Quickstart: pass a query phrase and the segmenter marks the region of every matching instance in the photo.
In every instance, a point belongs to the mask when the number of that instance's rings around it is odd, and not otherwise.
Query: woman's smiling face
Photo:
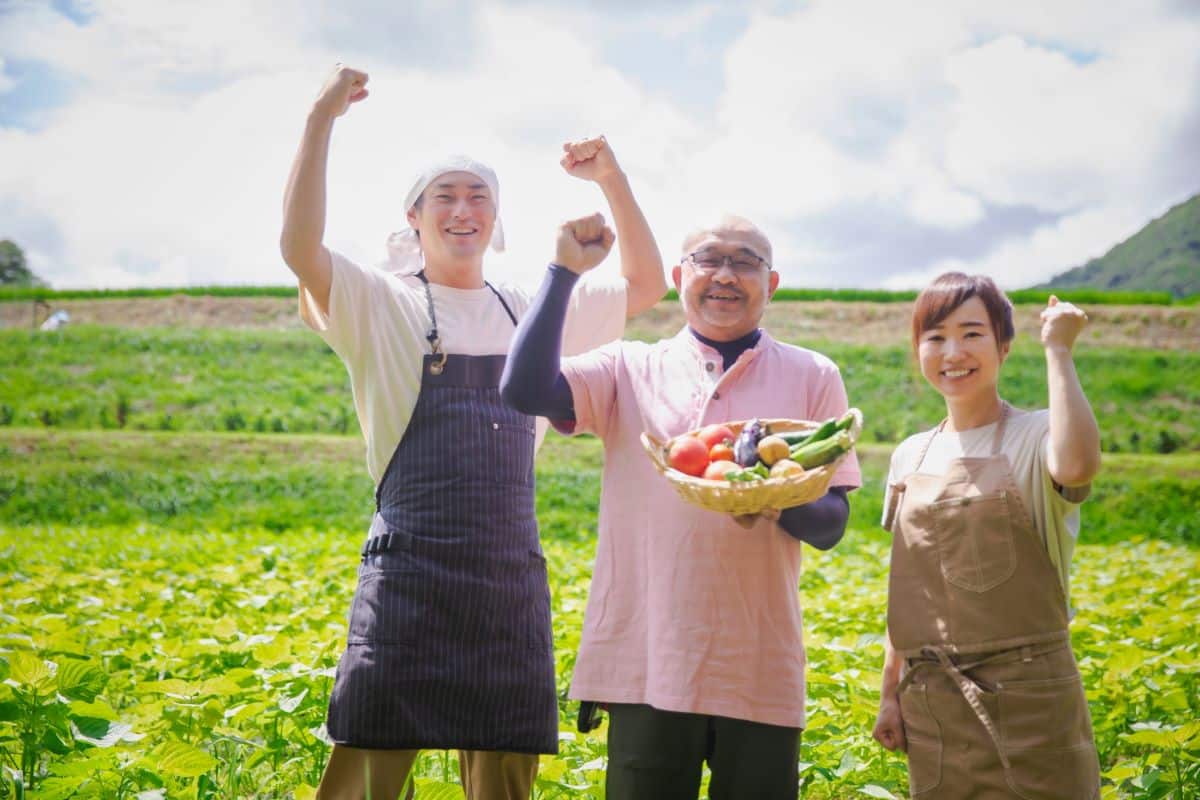
[[[985,305],[979,297],[972,296],[958,306],[944,319],[919,334],[918,358],[922,375],[945,398],[965,398],[982,393],[989,396],[995,393],[1000,368],[1009,351],[1009,343],[999,344]]]

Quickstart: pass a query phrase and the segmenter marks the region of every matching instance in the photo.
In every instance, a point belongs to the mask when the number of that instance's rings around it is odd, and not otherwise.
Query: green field
[[[82,432],[0,431],[0,552],[3,611],[0,701],[0,750],[9,770],[37,760],[44,770],[31,797],[131,797],[160,788],[167,797],[309,797],[327,753],[320,727],[341,643],[371,487],[362,476],[360,444],[347,437]],[[1200,777],[1200,655],[1192,628],[1200,594],[1200,561],[1194,515],[1200,455],[1112,456],[1085,515],[1085,532],[1075,560],[1074,600],[1080,613],[1072,627],[1113,797],[1156,797]],[[827,554],[808,549],[801,589],[810,659],[810,721],[803,752],[805,797],[905,796],[903,762],[882,752],[868,736],[876,707],[885,593],[887,537],[875,524],[887,447],[867,446],[863,452],[866,486],[855,499],[851,529],[842,545]],[[601,449],[596,441],[551,438],[539,457],[539,511],[551,575],[560,689],[566,688],[579,635],[593,551]],[[538,797],[601,797],[604,729],[582,737],[572,730],[573,709],[562,704],[560,755],[543,761]],[[454,770],[445,753],[432,752],[419,763],[420,797],[440,796]],[[1147,504],[1132,527],[1124,517],[1131,494],[1179,501]]]
[[[317,338],[302,331],[76,327],[52,334],[0,330],[0,716],[0,797],[61,798],[310,798],[328,751],[321,728],[335,664],[342,647],[357,557],[373,500],[343,367]],[[1196,798],[1200,779],[1200,648],[1195,632],[1200,593],[1200,352],[1091,348],[1079,354],[1079,371],[1101,421],[1105,466],[1084,509],[1083,532],[1074,561],[1072,634],[1093,714],[1108,798]],[[906,797],[904,762],[871,741],[884,620],[888,538],[878,527],[882,478],[893,441],[935,422],[942,412],[938,397],[916,378],[904,347],[811,343],[841,364],[852,403],[865,410],[864,488],[853,496],[849,533],[834,551],[808,550],[801,587],[809,655],[809,723],[802,753],[805,798]],[[596,440],[550,437],[538,461],[538,512],[550,568],[559,688],[569,684],[593,560],[602,452]],[[561,704],[561,753],[542,762],[536,797],[603,797],[604,728],[583,737],[573,731],[574,708]],[[1044,363],[1036,347],[1022,343],[1004,368],[1003,393],[1020,406],[1044,405]],[[417,764],[419,798],[461,797],[452,756],[431,751]]]
[[[298,331],[138,328],[79,326],[49,335],[19,330],[0,330],[0,362],[9,366],[0,375],[0,426],[63,428],[301,433],[357,433],[357,426],[342,364],[316,336]],[[1077,355],[1078,368],[1102,428],[1104,450],[1111,452],[1147,452],[1200,451],[1200,352],[1117,348],[1087,348]],[[840,364],[851,402],[864,410],[867,441],[893,442],[935,423],[944,412],[940,398],[916,375],[909,351],[903,346],[873,347],[827,342],[806,342]],[[1019,342],[1004,368],[1002,390],[1008,400],[1022,407],[1043,407],[1046,394],[1044,356],[1033,342]]]

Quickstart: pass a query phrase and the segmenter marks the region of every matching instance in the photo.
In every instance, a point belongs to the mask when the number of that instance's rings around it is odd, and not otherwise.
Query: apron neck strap
[[[1000,453],[1010,408],[1009,404],[1005,401],[1001,399],[1001,414],[997,423],[993,439],[991,455],[994,456]]]
[[[1007,401],[1001,400],[1001,412],[1000,417],[996,424],[996,429],[994,433],[991,451],[991,455],[994,456],[1000,453],[1009,413],[1011,408]],[[913,471],[918,471],[936,435],[943,431],[948,421],[948,417],[945,417],[936,428],[929,432],[919,452]]]

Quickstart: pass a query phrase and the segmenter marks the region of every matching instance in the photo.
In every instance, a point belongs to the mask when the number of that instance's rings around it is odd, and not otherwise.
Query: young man
[[[367,74],[338,65],[313,105],[286,190],[281,251],[300,282],[301,315],[346,363],[376,491],[376,510],[363,554],[349,625],[349,636],[332,691],[327,727],[335,746],[317,794],[322,798],[396,798],[421,748],[457,748],[468,798],[528,798],[540,754],[557,752],[557,721],[547,579],[534,516],[533,481],[535,419],[503,406],[496,390],[510,337],[530,298],[509,286],[494,287],[482,277],[486,247],[503,249],[498,182],[490,167],[468,158],[453,158],[426,168],[404,200],[409,229],[391,237],[388,270],[364,268],[324,247],[326,165],[333,122],[366,95]],[[562,164],[571,175],[596,181],[608,199],[621,239],[623,280],[581,285],[571,298],[572,320],[563,345],[577,351],[620,336],[625,318],[652,306],[665,290],[660,257],[652,236],[610,149],[601,138],[566,146]]]
[[[644,430],[663,440],[707,424],[760,417],[823,419],[844,413],[848,404],[839,371],[829,359],[812,351],[776,342],[759,325],[765,305],[778,284],[767,236],[745,219],[728,217],[687,237],[673,276],[688,323],[675,337],[652,343],[620,341],[560,362],[557,342],[572,287],[589,265],[569,236],[559,235],[558,259],[518,331],[501,386],[502,397],[523,413],[547,415],[563,431],[598,435],[606,449],[596,562],[570,697],[608,704],[608,798],[696,798],[705,760],[711,767],[711,797],[796,798],[799,739],[804,723],[804,653],[798,592],[802,540],[824,550],[841,539],[848,514],[847,492],[862,482],[853,455],[836,472],[829,494],[809,504],[737,520],[686,504],[653,469],[638,440]]]

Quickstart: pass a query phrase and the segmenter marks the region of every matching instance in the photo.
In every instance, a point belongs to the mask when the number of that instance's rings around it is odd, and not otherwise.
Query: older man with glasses
[[[606,448],[596,563],[570,695],[581,702],[580,728],[587,728],[597,703],[609,711],[607,798],[696,798],[705,761],[711,769],[711,798],[796,798],[798,750],[805,719],[805,661],[798,590],[802,542],[827,550],[842,538],[848,514],[847,492],[862,483],[853,455],[836,471],[830,492],[813,503],[737,519],[685,504],[653,469],[638,440],[644,430],[663,440],[709,424],[756,417],[823,419],[844,413],[848,401],[838,367],[820,353],[776,341],[759,326],[765,306],[778,285],[767,237],[747,219],[727,217],[688,236],[672,274],[688,323],[676,336],[653,343],[622,341],[561,360],[558,344],[572,286],[596,259],[586,257],[587,249],[612,241],[598,217],[565,224],[560,231],[556,258],[528,315],[520,321],[501,384],[502,397],[521,412],[546,416],[564,433],[595,433]]]

